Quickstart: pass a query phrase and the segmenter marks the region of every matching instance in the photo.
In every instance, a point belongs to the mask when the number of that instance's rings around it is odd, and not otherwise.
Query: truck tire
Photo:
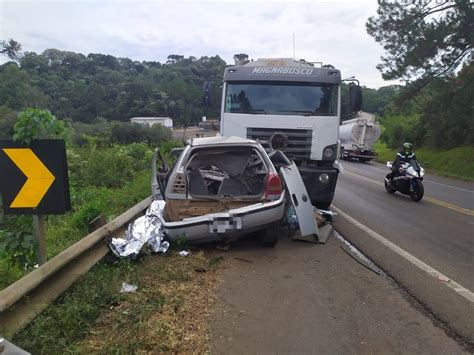
[[[261,232],[260,239],[262,246],[267,247],[273,247],[277,244],[279,237],[279,223],[274,223],[266,228]]]
[[[332,203],[319,203],[315,206],[319,209],[325,210],[329,210],[329,208],[331,204]]]

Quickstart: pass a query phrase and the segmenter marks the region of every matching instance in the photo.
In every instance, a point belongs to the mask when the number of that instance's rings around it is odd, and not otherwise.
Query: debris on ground
[[[226,240],[225,240],[216,244],[216,249],[222,251],[229,251],[231,247],[231,245],[230,241]]]
[[[138,287],[136,285],[125,283],[127,282],[123,282],[121,286],[120,294],[121,293],[135,293]]]
[[[382,273],[382,270],[369,259],[359,250],[340,235],[336,231],[334,234],[336,238],[342,242],[341,249],[345,252],[361,265],[365,267],[375,273],[379,275]]]
[[[11,355],[29,355],[30,353],[18,347],[5,339],[1,337],[0,338],[0,354]]]
[[[121,238],[111,238],[107,244],[115,256],[120,257],[127,257],[133,260],[136,259],[143,247],[143,246],[148,245],[154,253],[165,253],[169,247],[169,242],[163,240],[164,238],[164,233],[162,229],[161,220],[166,202],[162,200],[154,200],[147,210],[145,215],[136,219],[134,222],[130,223],[125,235],[125,239]]]
[[[446,283],[450,282],[450,279],[447,277],[443,275],[442,275],[438,277],[438,280],[444,283]]]
[[[188,256],[190,253],[187,251],[183,250],[178,253],[180,256]]]

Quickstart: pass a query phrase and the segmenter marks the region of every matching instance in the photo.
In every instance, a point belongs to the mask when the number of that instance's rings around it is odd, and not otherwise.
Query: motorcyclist
[[[412,149],[413,146],[412,143],[406,142],[402,144],[402,150],[398,152],[394,161],[391,168],[392,172],[390,178],[393,179],[399,172],[402,163],[408,163],[412,160],[416,161],[416,157],[415,154]]]

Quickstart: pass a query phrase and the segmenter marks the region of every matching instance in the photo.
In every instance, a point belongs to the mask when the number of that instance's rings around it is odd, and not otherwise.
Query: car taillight
[[[270,172],[267,177],[265,192],[266,198],[272,200],[278,199],[282,193],[282,185],[281,180],[277,172]]]
[[[184,175],[177,173],[179,174],[176,174],[172,184],[171,192],[173,193],[184,194],[186,193],[186,179]]]

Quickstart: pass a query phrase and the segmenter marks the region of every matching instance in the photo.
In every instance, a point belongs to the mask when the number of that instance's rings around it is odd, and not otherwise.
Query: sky
[[[226,1],[126,1],[114,0],[100,1],[86,0],[76,1],[58,0],[48,1],[0,0],[0,40],[12,38],[21,43],[24,51],[41,52],[49,48],[85,53],[100,53],[140,60],[165,62],[169,53],[195,57],[219,55],[229,64],[233,63],[233,54],[246,53],[252,59],[272,57],[293,57],[293,34],[296,58],[332,64],[341,71],[343,77],[357,76],[362,85],[375,88],[396,83],[384,81],[376,67],[384,53],[383,48],[370,36],[366,33],[365,24],[368,18],[376,13],[377,1],[356,1],[342,0],[326,1],[316,0],[303,2],[262,0],[258,1],[242,0],[238,2]],[[0,63],[6,62],[6,57],[1,57]]]

